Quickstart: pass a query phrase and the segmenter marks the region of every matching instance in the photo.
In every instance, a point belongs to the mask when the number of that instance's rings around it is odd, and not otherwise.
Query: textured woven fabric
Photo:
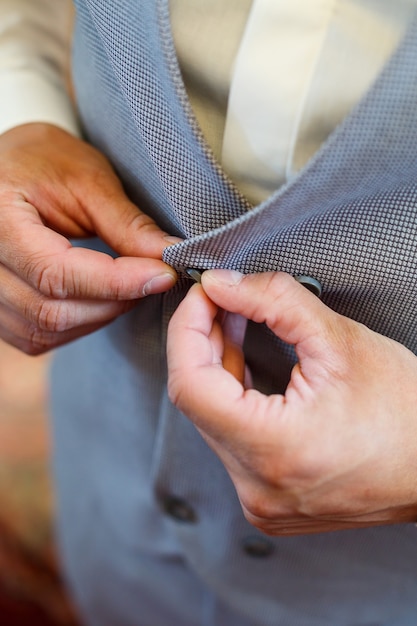
[[[412,524],[303,537],[266,539],[244,520],[234,489],[224,469],[188,420],[172,407],[166,396],[165,334],[167,320],[191,282],[184,277],[170,294],[144,299],[136,309],[107,328],[60,350],[53,373],[53,402],[60,539],[68,577],[87,624],[94,626],[291,626],[413,626],[417,610],[417,532]],[[81,116],[88,138],[110,157],[133,200],[168,230],[186,235],[187,242],[167,249],[164,257],[176,268],[235,267],[246,272],[279,269],[316,276],[323,284],[325,302],[339,311],[360,320],[416,349],[416,285],[417,63],[415,27],[374,88],[297,178],[253,211],[217,166],[199,131],[186,98],[173,47],[166,0],[79,0],[75,50],[75,81]],[[295,359],[291,349],[272,337],[263,327],[250,325],[244,348],[258,388],[268,391],[283,390]],[[167,496],[183,499],[194,510],[194,522],[176,522],[165,511]],[[270,556],[255,559],[244,547],[255,539],[269,545]]]
[[[416,114],[417,88],[417,30],[414,26],[404,44],[367,97],[335,132],[297,178],[256,209],[215,232],[206,233],[166,252],[165,259],[177,267],[194,267],[198,268],[231,267],[246,272],[255,272],[278,269],[295,274],[307,274],[318,278],[324,287],[324,301],[338,311],[404,343],[412,350],[417,351],[417,334],[415,326],[417,299],[417,265],[416,246],[417,224],[417,137]]]
[[[157,192],[165,197],[157,202],[168,212],[177,231],[189,237],[185,244],[167,250],[165,260],[177,268],[233,267],[248,272],[280,269],[296,274],[311,274],[323,283],[325,303],[381,332],[398,339],[416,351],[417,335],[414,330],[416,294],[414,239],[416,228],[415,198],[417,127],[415,123],[415,103],[417,99],[417,39],[415,27],[372,91],[336,131],[298,177],[253,212],[226,180],[214,162],[194,121],[178,69],[170,32],[165,3],[159,1],[160,21],[153,15],[152,29],[146,17],[147,3],[111,3],[113,37],[103,37],[103,42],[133,119],[141,135],[136,144],[142,141],[158,178]],[[108,22],[108,4],[99,2],[90,8],[100,32]],[[165,54],[158,58],[148,52],[157,41]],[[138,64],[137,71],[125,61],[127,51]],[[398,272],[398,248],[405,264]],[[405,328],[403,317],[411,321],[411,327]],[[115,37],[125,45],[113,46]],[[404,298],[411,303],[404,311]],[[142,107],[143,102],[155,105]]]

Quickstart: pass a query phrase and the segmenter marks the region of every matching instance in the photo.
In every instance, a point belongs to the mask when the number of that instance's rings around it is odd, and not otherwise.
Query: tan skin
[[[171,399],[194,423],[225,466],[234,484],[247,520],[262,531],[272,535],[294,535],[417,521],[417,358],[403,346],[331,310],[290,276],[280,273],[267,273],[242,277],[222,269],[203,273],[201,285],[193,287],[172,318],[168,337],[169,387]],[[218,321],[219,308],[230,312],[227,327],[232,326],[233,316],[241,328],[242,317],[267,324],[274,333],[296,348],[299,360],[285,394],[266,396],[244,384],[244,361],[239,342]]]
[[[176,282],[176,272],[161,260],[162,250],[174,241],[127,199],[120,182],[106,158],[92,147],[57,127],[45,124],[28,124],[13,129],[0,136],[0,317],[0,338],[29,354],[39,354],[98,329],[134,306],[145,295],[166,291]],[[98,234],[120,256],[116,259],[102,253],[72,246],[67,238],[87,237]]]

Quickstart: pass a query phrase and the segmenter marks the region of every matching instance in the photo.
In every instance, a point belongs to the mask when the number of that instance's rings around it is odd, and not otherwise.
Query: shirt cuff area
[[[30,68],[10,71],[1,71],[0,76],[0,134],[19,125],[30,123],[39,122],[52,124],[61,128],[76,136],[81,136],[81,132],[74,107],[68,94],[63,85],[49,80],[41,74],[33,72]]]

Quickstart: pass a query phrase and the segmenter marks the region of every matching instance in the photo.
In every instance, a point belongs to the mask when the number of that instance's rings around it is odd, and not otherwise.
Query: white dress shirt
[[[217,158],[242,192],[254,203],[260,202],[303,167],[328,136],[366,92],[400,41],[417,7],[417,0],[252,0],[171,0],[173,34],[190,99],[201,127]]]
[[[33,121],[46,122],[57,125],[73,133],[78,133],[78,126],[75,113],[66,88],[68,73],[69,46],[72,16],[72,2],[68,0],[0,0],[0,133],[15,126]]]
[[[171,0],[173,34],[190,99],[201,127],[217,157],[231,177],[252,202],[257,203],[266,197],[304,165],[329,134],[368,89],[399,42],[417,5],[416,0],[256,0]],[[0,132],[30,121],[50,122],[74,133],[79,133],[75,111],[66,90],[72,4],[70,0],[0,0]],[[217,108],[217,122],[207,96],[211,92],[223,105]]]

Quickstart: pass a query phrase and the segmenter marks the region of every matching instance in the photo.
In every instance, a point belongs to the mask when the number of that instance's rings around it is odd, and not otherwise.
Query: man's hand
[[[246,519],[268,534],[302,534],[417,520],[417,358],[403,346],[331,310],[290,276],[282,273],[269,273],[245,276],[224,270],[204,272],[201,285],[193,286],[171,320],[168,345],[170,398],[194,423],[224,464],[234,482]],[[274,333],[286,342],[295,346],[299,360],[284,395],[266,396],[242,384],[244,367],[241,351],[219,323],[218,307],[260,323],[265,322]]]
[[[127,198],[117,177],[105,157],[90,146],[55,127],[44,124],[29,124],[14,129],[0,136],[0,337],[27,353],[38,354],[96,330],[133,306],[137,299],[149,294],[162,292],[172,287],[176,279],[174,270],[161,261],[162,250],[173,241],[150,218],[139,211]],[[121,256],[116,259],[95,251],[72,247],[67,238],[87,237],[96,234]]]

